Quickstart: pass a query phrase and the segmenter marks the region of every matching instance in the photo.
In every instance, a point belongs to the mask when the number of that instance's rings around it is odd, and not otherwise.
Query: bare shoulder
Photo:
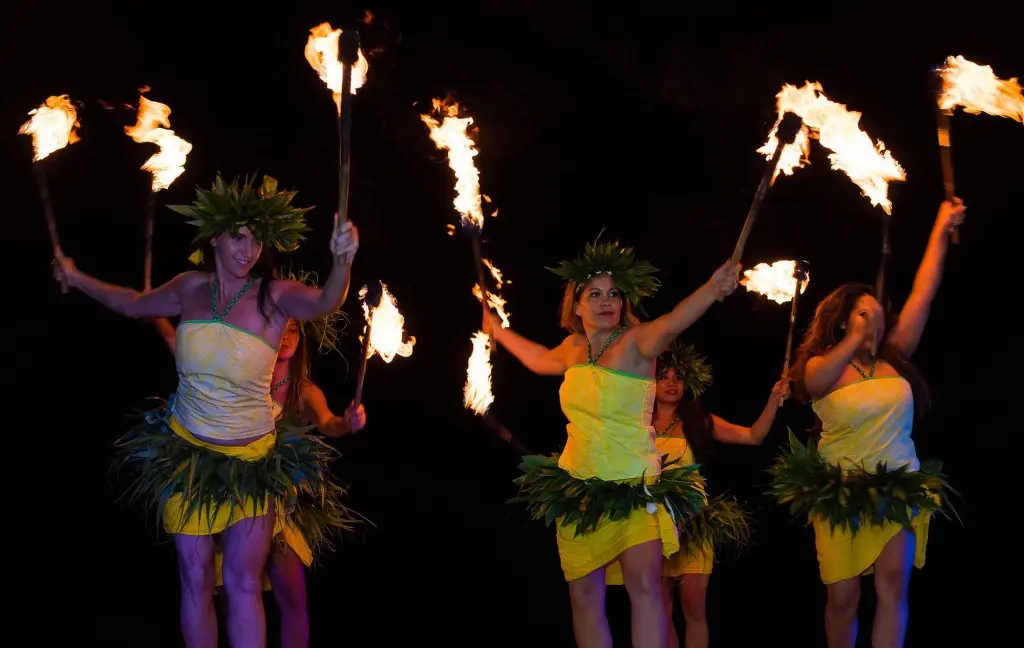
[[[567,336],[558,347],[562,354],[567,367],[586,361],[586,355],[587,341],[586,336],[580,333],[572,333]]]
[[[210,278],[210,273],[206,272],[193,270],[184,272],[179,274],[169,281],[167,285],[169,286],[182,297],[186,297],[194,294],[201,289],[209,290]]]

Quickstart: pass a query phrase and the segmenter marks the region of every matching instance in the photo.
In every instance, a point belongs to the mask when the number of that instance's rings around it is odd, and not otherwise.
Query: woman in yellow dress
[[[702,410],[699,399],[711,383],[711,369],[705,359],[691,346],[677,339],[657,361],[657,387],[653,425],[656,431],[655,444],[661,455],[683,466],[704,465],[713,453],[713,442],[742,445],[760,445],[770,431],[781,403],[790,393],[788,380],[777,381],[761,414],[751,427],[737,425]],[[706,648],[710,642],[705,610],[707,590],[714,563],[714,546],[709,546],[693,553],[678,552],[663,561],[665,599],[670,625],[670,648],[677,648],[680,644],[675,629],[671,624],[675,586],[678,586],[686,628],[684,644],[686,648]],[[611,566],[607,571],[607,584],[622,585],[622,571]]]
[[[187,646],[207,648],[217,645],[217,622],[214,606],[214,536],[219,534],[224,553],[224,582],[228,597],[227,632],[233,647],[265,647],[266,631],[261,582],[275,529],[293,523],[311,540],[324,536],[324,525],[345,525],[345,512],[338,499],[342,490],[332,482],[326,463],[332,454],[331,448],[298,430],[277,426],[270,390],[280,341],[290,318],[306,322],[337,311],[347,295],[352,260],[358,247],[357,232],[350,222],[335,227],[330,242],[334,265],[322,291],[295,281],[271,280],[270,249],[294,251],[306,230],[305,209],[290,206],[295,192],[279,191],[275,179],[265,176],[259,186],[253,178],[228,184],[218,177],[210,190],[198,190],[195,204],[170,207],[200,228],[195,240],[209,242],[215,267],[214,272],[184,272],[160,287],[145,293],[104,283],[78,270],[70,257],[55,258],[54,276],[118,313],[133,318],[181,317],[175,346],[179,385],[166,405],[146,413],[138,425],[117,444],[115,462],[135,473],[127,498],[152,504],[173,538],[178,558],[181,589],[180,625]],[[303,514],[301,494],[330,502],[332,515],[313,518]]]
[[[720,267],[706,283],[666,315],[642,324],[631,314],[639,299],[652,294],[658,285],[650,263],[635,261],[632,248],[620,248],[617,243],[588,244],[581,258],[563,262],[555,272],[567,281],[562,307],[562,325],[571,333],[553,350],[531,341],[508,329],[489,311],[483,326],[526,367],[537,374],[564,376],[559,399],[568,421],[568,439],[563,452],[553,457],[525,456],[518,500],[526,502],[533,515],[555,524],[562,569],[570,591],[575,639],[582,648],[603,648],[612,644],[605,608],[605,566],[620,561],[631,604],[633,646],[640,648],[664,648],[668,640],[669,626],[661,583],[661,560],[680,549],[679,531],[696,524],[705,508],[706,497],[700,476],[693,468],[663,468],[651,425],[655,393],[655,360],[675,338],[699,318],[715,302],[734,292],[739,267],[729,262]],[[702,524],[703,531],[715,525]]]
[[[914,420],[925,414],[931,402],[926,383],[909,360],[918,345],[940,282],[951,230],[963,222],[965,209],[960,199],[941,204],[911,292],[897,318],[877,301],[870,285],[844,284],[822,300],[798,349],[792,375],[797,396],[809,400],[818,419],[819,441],[804,447],[791,436],[791,451],[774,465],[773,495],[782,503],[789,503],[794,514],[807,516],[813,525],[821,578],[827,589],[825,620],[829,648],[852,648],[856,642],[861,576],[873,573],[877,601],[871,645],[891,647],[903,646],[907,624],[907,595],[912,568],[924,566],[930,516],[947,506],[943,491],[949,490],[938,462],[920,462],[911,436]]]
[[[310,322],[289,321],[281,341],[272,379],[271,393],[279,416],[293,417],[306,425],[312,425],[326,437],[337,438],[360,431],[367,424],[364,405],[355,406],[353,401],[340,417],[330,409],[323,392],[310,378],[309,341],[317,344],[323,352],[336,351],[336,313]],[[281,529],[279,536],[282,541],[271,550],[263,589],[273,591],[280,615],[280,644],[282,648],[306,648],[309,644],[309,622],[305,570],[313,564],[314,558],[310,545],[293,524]],[[166,318],[159,318],[153,322],[173,354],[176,342],[175,326]],[[215,556],[215,587],[223,590],[223,551],[217,546]],[[303,274],[286,276],[310,285],[315,285]]]

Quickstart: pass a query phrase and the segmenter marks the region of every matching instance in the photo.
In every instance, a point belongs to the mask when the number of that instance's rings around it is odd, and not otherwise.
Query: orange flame
[[[464,405],[479,415],[485,414],[495,399],[491,389],[490,338],[484,331],[478,331],[472,335],[472,352],[469,360],[467,372],[467,381],[464,388]]]
[[[739,281],[748,291],[756,292],[777,303],[782,304],[793,299],[796,291],[794,274],[796,262],[792,260],[780,260],[771,264],[759,263],[753,269],[744,271],[744,278]],[[809,272],[801,283],[800,290],[801,295],[805,292],[809,283]]]
[[[395,300],[381,281],[382,293],[381,300],[378,307],[370,308],[365,300],[368,290],[366,285],[359,290],[359,297],[362,301],[362,307],[367,326],[364,330],[364,335],[360,337],[360,343],[365,340],[366,328],[369,328],[369,343],[366,354],[369,359],[376,352],[386,363],[390,363],[396,356],[407,357],[411,356],[416,340],[412,335],[405,341],[404,324],[404,317],[399,311]]]
[[[830,150],[829,158],[832,169],[842,171],[858,186],[873,205],[880,205],[886,214],[891,214],[892,203],[887,197],[889,181],[906,181],[906,173],[881,141],[873,143],[871,137],[859,127],[861,113],[847,110],[845,106],[828,99],[819,83],[806,82],[801,89],[787,83],[777,95],[778,119],[772,129],[766,142],[757,152],[770,159],[778,146],[777,131],[785,112],[792,112],[802,118],[803,125],[794,142],[784,148],[776,172],[791,175],[796,167],[806,165],[810,138],[817,138],[821,145]]]
[[[152,188],[154,192],[166,189],[183,173],[187,155],[192,149],[192,144],[175,135],[174,131],[170,130],[169,117],[171,110],[167,105],[149,100],[145,96],[140,96],[137,121],[134,126],[125,127],[125,131],[135,142],[156,144],[160,150],[146,161],[141,168],[152,174]]]
[[[958,107],[971,114],[988,114],[994,116],[1006,117],[1024,123],[1024,95],[1016,78],[1001,80],[995,76],[991,66],[982,66],[967,60],[962,56],[950,57],[946,59],[945,66],[937,71],[942,80],[942,90],[938,98],[939,109],[951,112]]]
[[[49,96],[39,107],[30,111],[31,119],[20,127],[18,134],[30,134],[32,137],[34,153],[33,161],[40,161],[54,152],[80,140],[76,131],[80,125],[77,119],[77,110],[68,95]]]
[[[454,206],[461,215],[461,223],[463,227],[471,226],[481,231],[484,223],[480,190],[479,175],[473,159],[479,153],[472,138],[467,134],[468,127],[473,124],[473,117],[458,117],[460,110],[458,103],[446,104],[442,99],[433,99],[433,113],[421,115],[421,119],[429,128],[431,138],[439,150],[447,150],[449,165],[456,175],[456,196],[454,200]],[[443,121],[439,122],[436,117],[443,116]]]
[[[328,21],[311,29],[304,51],[305,58],[321,79],[332,92],[339,116],[341,109],[341,97],[344,66],[339,59],[339,44],[343,30],[332,28]],[[351,94],[355,94],[357,90],[365,84],[368,72],[368,62],[360,48],[357,53],[357,60],[352,69],[351,82]]]

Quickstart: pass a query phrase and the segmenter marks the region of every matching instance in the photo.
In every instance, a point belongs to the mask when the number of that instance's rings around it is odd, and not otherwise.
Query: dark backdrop
[[[487,2],[468,6],[379,6],[363,43],[376,49],[367,86],[355,98],[351,215],[362,235],[350,297],[346,358],[317,360],[314,376],[339,412],[353,394],[362,322],[355,291],[374,277],[387,282],[418,341],[412,358],[370,362],[364,395],[370,425],[339,444],[353,505],[378,525],[325,560],[309,579],[314,646],[373,645],[439,640],[446,645],[572,646],[569,603],[552,534],[502,502],[512,495],[517,456],[460,403],[470,335],[480,325],[469,246],[444,228],[454,221],[452,175],[418,118],[433,97],[453,92],[477,120],[482,186],[501,213],[486,223],[484,251],[513,281],[505,290],[516,330],[543,343],[556,344],[559,282],[543,268],[574,255],[603,229],[658,265],[664,286],[647,310],[659,315],[696,287],[730,254],[765,162],[756,152],[775,118],[774,96],[782,84],[819,80],[832,98],[864,113],[863,128],[890,148],[908,172],[908,183],[893,186],[891,292],[899,304],[907,295],[942,193],[928,69],[954,53],[993,66],[1001,77],[1024,74],[1024,60],[1005,20],[957,16],[954,22],[868,13],[766,18],[726,11],[597,10],[584,3]],[[82,141],[46,160],[64,249],[86,271],[123,286],[141,284],[143,215],[149,177],[138,168],[153,151],[123,135],[140,85],[172,108],[172,129],[194,144],[184,175],[158,197],[161,204],[186,202],[219,171],[230,176],[260,170],[298,188],[315,232],[294,259],[307,269],[328,270],[327,234],[337,193],[334,103],[301,54],[309,28],[321,22],[359,19],[364,6],[93,6],[61,4],[35,7],[8,22],[2,44],[7,94],[2,104],[6,295],[2,323],[6,344],[8,552],[15,608],[8,624],[18,645],[178,646],[174,557],[167,542],[154,544],[153,520],[119,507],[105,467],[110,444],[130,424],[126,416],[148,396],[168,394],[175,386],[174,363],[149,325],[118,318],[79,294],[61,296],[49,277],[50,251],[31,167],[30,139],[14,135],[30,109],[53,93],[81,100]],[[1016,606],[1000,590],[1016,583],[1011,535],[1016,418],[1007,381],[1019,356],[1013,299],[1024,138],[1020,123],[959,113],[952,122],[959,195],[970,205],[961,245],[950,250],[944,282],[917,358],[936,395],[936,408],[915,433],[921,455],[941,457],[965,497],[962,525],[940,521],[932,526],[928,567],[912,577],[909,646],[981,643],[1003,629]],[[763,500],[764,470],[785,437],[785,424],[806,429],[807,410],[789,403],[762,448],[720,448],[714,487],[733,491],[758,512],[754,546],[740,561],[718,565],[709,591],[708,612],[715,645],[823,645],[823,588],[818,580],[811,532]],[[743,260],[808,259],[813,270],[801,330],[815,302],[843,280],[872,281],[878,263],[880,214],[816,147],[811,166],[777,182],[761,212]],[[740,290],[684,334],[709,356],[716,373],[707,408],[733,421],[749,424],[760,411],[781,366],[789,309]],[[553,451],[565,442],[555,380],[531,375],[504,352],[494,356],[494,413],[535,451]],[[155,282],[182,271],[193,229],[161,207],[156,230]],[[628,601],[619,589],[608,600],[616,635],[628,643]]]

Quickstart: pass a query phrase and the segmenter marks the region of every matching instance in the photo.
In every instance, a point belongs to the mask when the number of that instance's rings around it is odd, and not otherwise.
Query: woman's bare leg
[[[262,597],[262,573],[266,566],[274,528],[274,515],[272,510],[267,515],[243,520],[229,527],[224,533],[222,542],[224,550],[223,575],[224,587],[227,594],[228,615],[227,619],[228,635],[233,648],[266,648],[266,625]]]
[[[669,648],[680,648],[678,636],[673,622],[674,604],[674,590],[675,580],[664,578],[662,579],[663,589],[663,594],[665,602],[665,607],[669,625]]]
[[[572,608],[574,634],[578,648],[611,648],[613,644],[605,610],[605,569],[602,567],[581,578],[568,583]]]
[[[281,636],[281,648],[309,648],[309,620],[307,604],[305,577],[305,568],[298,555],[286,545],[271,553],[268,570],[274,596],[280,612]]]
[[[877,600],[872,636],[872,648],[900,648],[904,645],[908,618],[908,589],[915,556],[915,536],[907,531],[903,531],[887,543],[875,564],[875,585]]]
[[[709,648],[709,631],[706,616],[706,597],[710,574],[685,574],[682,579],[679,587],[686,627],[685,638],[685,648]]]
[[[186,648],[217,648],[217,618],[213,600],[214,578],[214,548],[212,536],[203,536],[174,535],[174,543],[178,560],[180,586],[181,590],[180,625]]]
[[[826,635],[828,648],[854,648],[857,636],[857,616],[860,593],[861,576],[843,580],[827,585],[827,600],[825,618]]]
[[[631,627],[632,643],[635,648],[667,648],[669,632],[669,618],[666,613],[662,581],[662,544],[660,540],[653,540],[629,548],[619,555],[626,589],[631,601]]]

